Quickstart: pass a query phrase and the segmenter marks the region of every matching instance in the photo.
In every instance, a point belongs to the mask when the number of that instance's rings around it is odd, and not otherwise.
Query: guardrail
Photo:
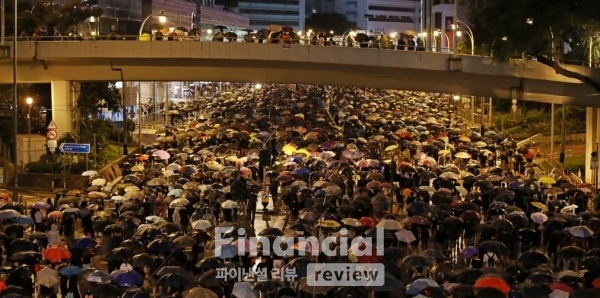
[[[243,36],[233,37],[229,38],[225,37],[214,40],[214,36],[209,37],[193,36],[184,36],[178,37],[147,35],[102,35],[88,36],[80,35],[76,36],[72,35],[64,36],[40,36],[36,37],[30,36],[22,37],[18,37],[16,41],[47,42],[69,42],[98,41],[111,40],[109,41],[123,40],[134,41],[138,40],[143,41],[154,41],[158,42],[165,41],[220,42],[233,42],[272,43],[280,43],[284,45],[328,46],[347,47],[347,43],[343,41],[326,41],[322,43],[316,40],[304,38],[297,39],[263,38],[258,38],[254,37],[251,41],[246,41]],[[433,52],[443,54],[453,54],[453,47],[437,47],[434,49],[418,45],[407,46],[403,49],[399,49],[395,40],[384,43],[375,40],[359,41],[354,41],[351,47],[362,48],[414,51],[422,51]],[[473,52],[470,49],[458,54],[465,56],[474,56],[491,57],[490,52],[484,52],[480,49]],[[589,61],[570,59],[560,59],[559,62],[563,64],[589,66]],[[531,57],[513,56],[512,59],[527,60],[535,60]],[[594,62],[591,67],[596,68],[600,67],[600,63]],[[12,42],[13,37],[7,37],[5,41]]]
[[[535,135],[530,137],[524,140],[517,142],[517,147],[519,148],[533,141],[538,138],[542,137],[543,139],[543,135],[541,134],[537,134]]]

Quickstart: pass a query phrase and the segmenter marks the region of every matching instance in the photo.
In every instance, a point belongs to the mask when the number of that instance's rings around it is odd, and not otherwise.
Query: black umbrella
[[[570,245],[572,246],[567,246],[560,249],[558,252],[559,255],[565,258],[583,258],[586,254],[585,250],[581,248],[574,246]]]
[[[124,240],[119,246],[121,247],[125,247],[130,249],[136,253],[140,254],[141,253],[145,252],[145,248],[144,244],[140,241],[135,239],[126,239],[128,240]]]
[[[410,212],[415,215],[423,215],[431,212],[430,205],[422,201],[417,201],[412,203],[407,207],[407,211]]]
[[[501,242],[493,240],[489,240],[483,242],[479,244],[479,246],[484,248],[488,251],[494,252],[494,253],[498,254],[502,254],[507,251],[507,249],[506,245]]]
[[[401,263],[404,265],[412,267],[432,267],[432,263],[431,262],[427,257],[416,255],[411,255],[404,258]]]
[[[544,272],[537,272],[529,275],[526,280],[527,282],[538,285],[546,285],[550,284],[554,282],[554,277],[551,275]]]
[[[223,263],[219,260],[221,259],[213,258],[208,258],[200,261],[195,265],[203,271],[208,271],[214,269],[223,268]]]
[[[275,291],[282,287],[282,286],[281,282],[272,280],[266,280],[268,281],[263,281],[259,282],[254,285],[253,290],[255,290],[261,292],[268,292]]]
[[[10,255],[18,252],[29,251],[35,251],[36,249],[35,244],[25,239],[14,239],[10,244],[7,250],[7,255]]]
[[[461,284],[468,285],[474,285],[477,279],[481,277],[484,273],[479,270],[473,269],[469,269],[458,275],[456,281]]]
[[[175,288],[180,289],[187,285],[189,281],[185,276],[175,273],[170,273],[165,275],[164,275],[157,281],[157,285],[159,286]]]
[[[147,267],[145,266],[150,266],[154,263],[155,259],[153,256],[147,253],[142,253],[136,255],[132,257],[132,260],[131,265],[135,267],[142,268]]]
[[[524,253],[519,256],[517,260],[519,262],[526,268],[532,268],[540,265],[549,263],[550,261],[549,257],[543,253],[537,250],[532,250]]]
[[[92,295],[96,297],[103,298],[115,298],[121,296],[121,292],[119,288],[115,285],[106,283],[104,284],[99,284],[94,287],[91,291]]]
[[[134,252],[130,248],[122,247],[118,247],[114,249],[109,253],[109,259],[118,262],[122,262],[131,258],[134,256]]]
[[[176,246],[172,241],[164,239],[156,239],[147,245],[148,250],[156,252],[170,252],[174,250]]]
[[[198,285],[199,285],[205,288],[220,287],[223,283],[223,279],[217,276],[219,276],[219,275],[216,270],[213,269],[203,273],[198,279]]]
[[[274,227],[269,227],[271,228],[262,229],[264,230],[260,231],[258,235],[261,236],[265,236],[269,235],[276,236],[283,236],[284,234],[284,232],[279,229]]]

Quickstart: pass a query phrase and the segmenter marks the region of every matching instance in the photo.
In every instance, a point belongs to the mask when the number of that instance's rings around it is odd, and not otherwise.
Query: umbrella
[[[80,274],[81,274],[82,270],[80,267],[74,266],[67,266],[60,269],[59,274],[63,276],[76,276]]]
[[[532,268],[540,265],[549,263],[550,261],[549,257],[543,253],[537,250],[532,250],[524,253],[519,256],[517,260],[519,262],[525,267],[528,268]]]
[[[506,295],[510,292],[510,286],[502,279],[497,277],[489,276],[485,276],[478,279],[473,286],[476,288],[492,288],[496,289],[500,291]]]
[[[198,286],[190,289],[184,292],[182,297],[185,298],[218,298],[217,294],[216,294],[212,291],[206,288]],[[234,284],[234,289],[232,290],[232,294],[236,295],[236,297],[245,297],[251,298],[254,296],[239,296],[240,292],[236,292],[236,289]]]
[[[569,233],[575,237],[582,238],[586,238],[591,237],[594,235],[594,231],[589,228],[586,226],[575,226],[570,229]]]
[[[74,247],[85,250],[85,249],[94,248],[97,244],[95,239],[93,238],[84,237],[82,238],[76,239],[74,243]]]
[[[157,285],[159,286],[175,288],[180,289],[187,285],[189,281],[185,276],[175,273],[170,273],[165,275],[164,275],[157,281]]]
[[[139,273],[136,271],[132,270],[118,275],[113,279],[113,283],[119,286],[124,287],[134,287],[142,285],[144,281],[144,277]]]
[[[57,271],[49,267],[44,267],[44,268],[37,272],[36,275],[36,283],[37,283],[44,286],[49,288],[55,286],[53,285],[57,285],[60,281]]]
[[[54,263],[59,262],[63,260],[69,260],[71,257],[71,253],[64,246],[60,246],[56,245],[57,246],[52,246],[47,248],[43,253],[43,257],[48,260]]]
[[[107,273],[102,271],[96,270],[94,271],[92,271],[86,278],[87,281],[92,282],[101,283],[108,282],[112,280],[111,276]]]
[[[120,297],[121,295],[121,291],[116,285],[108,284],[101,284],[97,285],[91,290],[91,294],[96,297],[101,298],[111,298]]]
[[[395,234],[399,242],[410,243],[416,240],[416,238],[412,232],[408,230],[401,230],[395,233]]]
[[[401,263],[404,265],[412,267],[432,267],[432,264],[429,259],[423,256],[415,255],[411,255],[404,258]]]

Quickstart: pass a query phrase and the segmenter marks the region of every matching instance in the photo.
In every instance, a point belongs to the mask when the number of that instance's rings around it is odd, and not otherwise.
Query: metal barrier
[[[519,148],[527,144],[536,140],[536,139],[541,137],[541,138],[545,137],[541,134],[537,134],[535,135],[530,137],[524,140],[517,142],[517,148]]]

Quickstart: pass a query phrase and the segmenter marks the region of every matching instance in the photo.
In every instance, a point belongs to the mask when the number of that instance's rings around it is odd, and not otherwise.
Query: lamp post
[[[164,10],[161,10],[158,16],[158,19],[160,23],[164,23],[167,21],[167,17],[164,13]],[[153,14],[149,14],[144,20],[141,25],[138,36],[142,36],[142,32],[146,22],[153,16]]]
[[[471,55],[474,55],[474,49],[475,45],[474,40],[474,36],[472,31],[470,27],[462,21],[456,20],[457,21],[457,25],[461,24],[465,26],[467,29],[467,34],[470,38],[471,42]],[[459,29],[456,33],[457,36],[460,37],[462,33],[461,32]],[[458,30],[458,27],[457,28]]]
[[[32,160],[31,159],[31,109],[33,101],[34,100],[30,97],[26,97],[26,102],[28,106],[28,162],[29,164]]]
[[[356,36],[356,31],[353,29],[349,29],[342,34],[340,46],[344,47],[345,45],[345,38],[346,34],[350,35],[352,37]]]
[[[434,32],[434,37],[440,36],[442,32],[441,29],[435,29]],[[448,35],[444,32],[444,36],[446,37],[446,41],[447,49],[449,50],[450,45],[449,43],[449,39]],[[443,51],[443,47],[444,43],[443,42],[443,38],[441,38],[442,43],[441,47],[441,51]]]
[[[18,187],[18,167],[17,148],[18,116],[18,92],[17,69],[17,43],[18,31],[17,27],[18,13],[17,6],[18,8],[18,1],[14,0],[14,10],[13,14],[14,18],[13,31],[13,46],[12,50],[13,58],[13,128],[14,163],[14,180],[13,199],[15,202],[19,202]],[[4,27],[1,29],[4,30]]]

